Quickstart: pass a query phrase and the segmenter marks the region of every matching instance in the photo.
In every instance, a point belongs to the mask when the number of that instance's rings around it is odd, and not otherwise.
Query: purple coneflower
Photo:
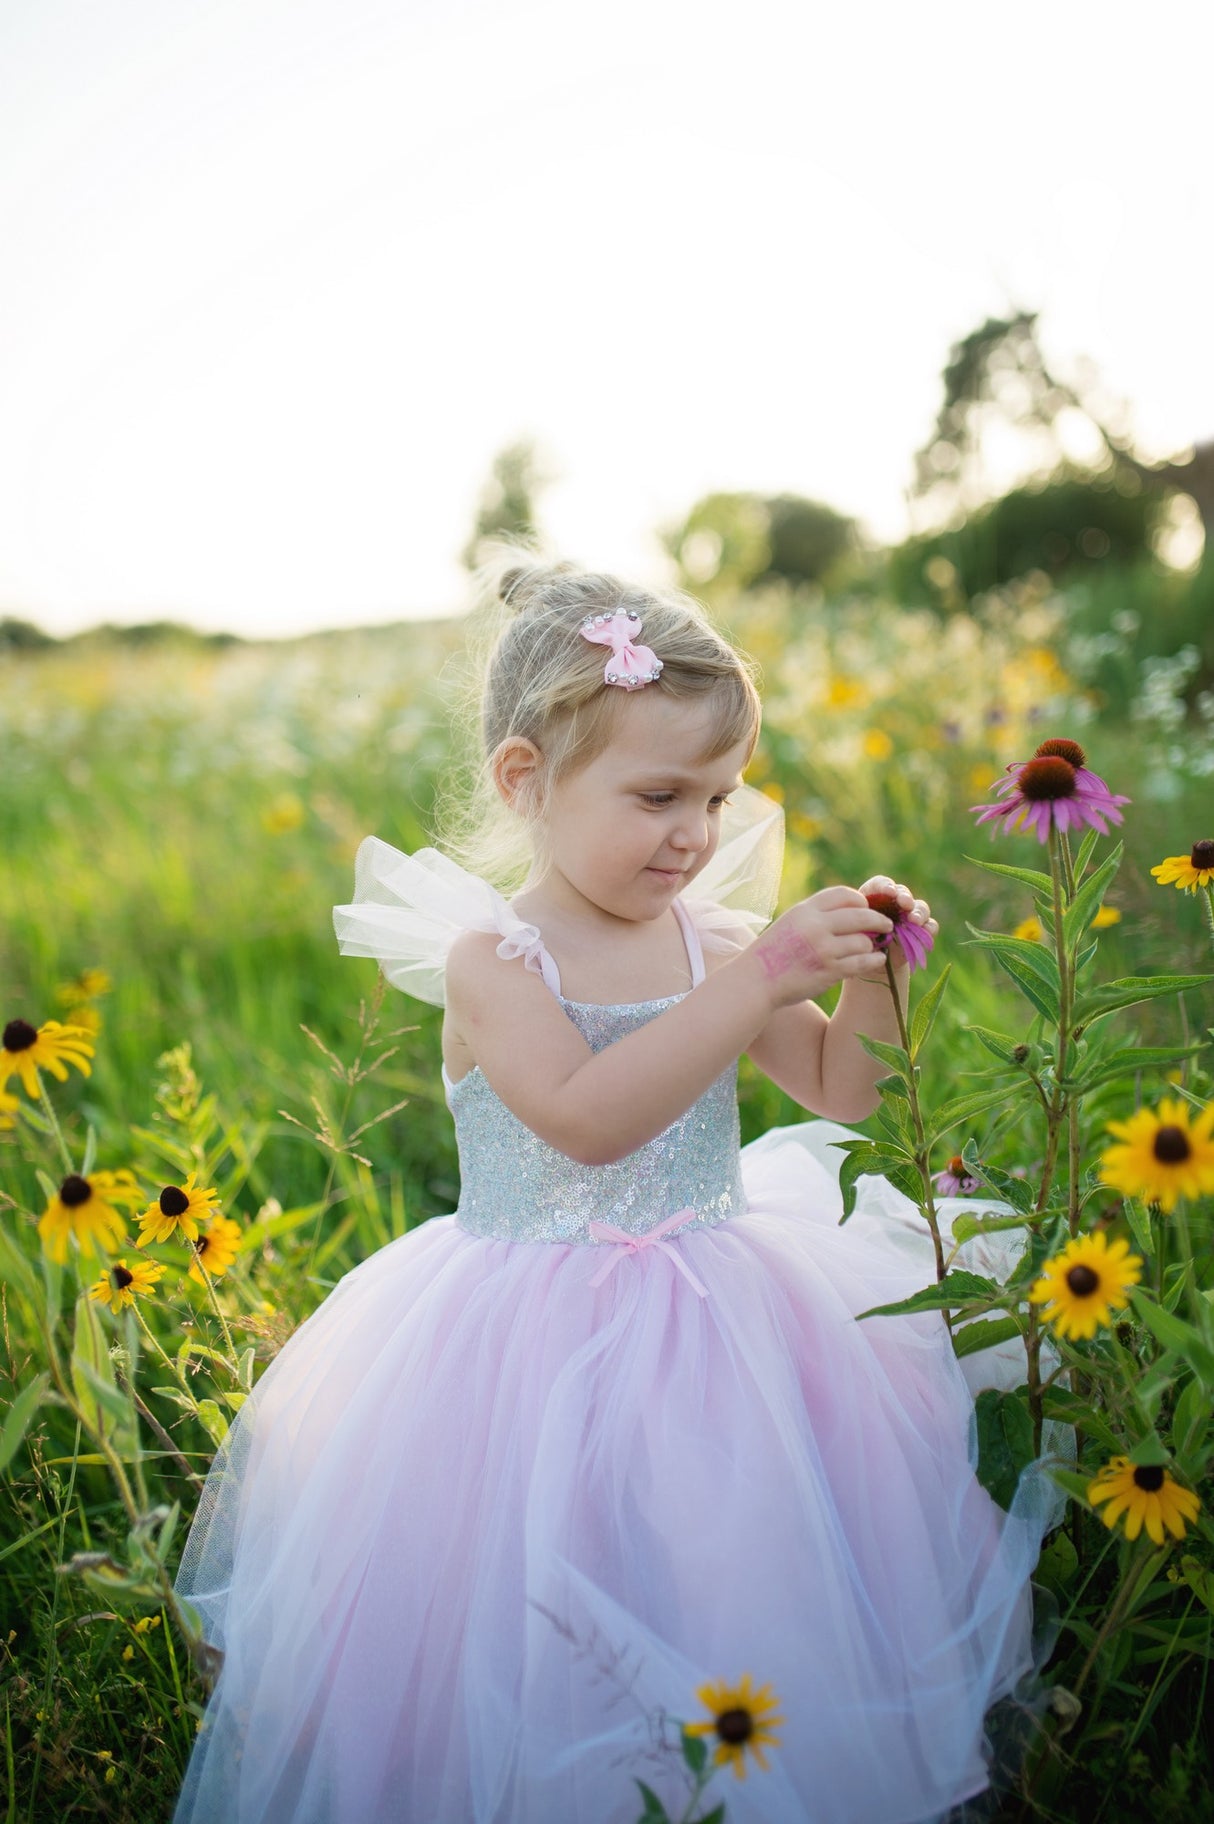
[[[1034,829],[1040,842],[1046,843],[1052,826],[1064,831],[1086,825],[1107,836],[1109,822],[1122,823],[1121,806],[1130,802],[1128,797],[1112,794],[1104,781],[1087,767],[1083,748],[1069,739],[1053,739],[1043,742],[1029,761],[1008,766],[1008,777],[994,788],[1002,802],[971,807],[980,823],[992,820],[1002,823],[1004,834],[1018,827]]]
[[[934,936],[927,926],[914,922],[893,894],[867,893],[866,897],[871,908],[892,920],[894,931],[881,935],[873,934],[873,947],[884,952],[895,942],[899,944],[910,971],[923,966],[934,944]]]
[[[969,1172],[960,1156],[953,1156],[949,1161],[947,1167],[934,1175],[933,1182],[937,1191],[946,1196],[969,1195],[978,1190],[981,1181]]]

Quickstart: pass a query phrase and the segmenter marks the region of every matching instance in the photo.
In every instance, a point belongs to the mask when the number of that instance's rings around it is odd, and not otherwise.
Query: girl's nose
[[[675,848],[697,854],[706,847],[709,839],[708,820],[706,816],[689,813],[682,818],[676,831],[672,833],[671,842]]]

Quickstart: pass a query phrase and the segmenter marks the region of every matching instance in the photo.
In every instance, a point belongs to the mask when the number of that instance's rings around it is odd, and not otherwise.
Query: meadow
[[[432,840],[435,803],[463,760],[452,727],[464,630],[454,621],[328,635],[283,645],[101,636],[0,659],[0,1018],[32,1028],[70,1020],[90,1034],[91,1069],[10,1081],[0,1109],[0,1265],[5,1356],[0,1364],[0,1630],[7,1824],[68,1815],[130,1821],[166,1818],[206,1694],[207,1657],[167,1594],[198,1483],[230,1417],[276,1350],[348,1268],[403,1231],[456,1204],[459,1173],[438,1075],[438,1010],[378,990],[374,964],[338,957],[329,908],[351,896],[354,849],[370,831],[408,851]],[[1075,1426],[1076,1457],[1058,1468],[1069,1506],[1038,1571],[1042,1671],[999,1722],[1007,1757],[988,1816],[1100,1821],[1208,1818],[1214,1765],[1204,1723],[1214,1630],[1212,1176],[1170,1203],[1173,1182],[1111,1183],[1108,1124],[1136,1114],[1183,1133],[1202,1164],[1214,958],[1207,897],[1158,883],[1150,869],[1213,835],[1214,699],[1186,700],[1195,654],[1143,655],[1135,635],[1164,581],[1147,568],[1111,588],[1095,635],[1089,604],[1034,578],[945,616],[869,596],[829,600],[777,586],[719,604],[719,618],[764,670],[765,731],[748,778],[784,804],[788,836],[782,900],[884,870],[930,898],[942,935],[911,995],[917,1018],[887,1058],[886,1094],[847,1170],[885,1170],[931,1213],[933,1178],[954,1159],[1006,1207],[1025,1248],[1006,1284],[950,1268],[917,1307],[947,1310],[959,1349],[975,1321],[1025,1339],[1028,1386],[981,1408],[982,1479],[1004,1503],[1049,1420]],[[127,1227],[166,1183],[209,1187],[226,1221],[203,1274],[181,1234],[147,1250],[164,1271],[129,1300],[85,1297],[102,1264],[65,1240],[61,1263],[39,1221],[73,1173],[108,1189]],[[1005,768],[1056,737],[1083,744],[1088,766],[1130,800],[1121,829],[1074,844],[978,828],[970,807],[988,801]],[[1127,1239],[1143,1267],[1089,1334],[1064,1335],[1026,1296],[1067,1247],[1092,1248],[1094,1237]],[[1103,1523],[1097,1478],[1124,1457],[1143,1531]],[[800,1112],[743,1067],[743,1139]],[[1059,1350],[1062,1374],[1043,1374],[1042,1340]],[[110,1255],[143,1260],[114,1228]]]

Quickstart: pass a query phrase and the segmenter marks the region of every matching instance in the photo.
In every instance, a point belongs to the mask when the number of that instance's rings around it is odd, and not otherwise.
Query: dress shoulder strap
[[[676,898],[672,903],[674,912],[682,933],[690,966],[693,989],[705,980],[704,955],[699,933],[691,915],[680,899]]]

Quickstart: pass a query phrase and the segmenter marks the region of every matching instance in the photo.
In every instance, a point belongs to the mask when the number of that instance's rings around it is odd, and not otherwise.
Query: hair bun
[[[502,573],[497,582],[497,595],[502,602],[509,604],[519,584],[528,574],[527,570],[519,565],[508,569]],[[521,607],[523,603],[519,602],[515,607]]]

